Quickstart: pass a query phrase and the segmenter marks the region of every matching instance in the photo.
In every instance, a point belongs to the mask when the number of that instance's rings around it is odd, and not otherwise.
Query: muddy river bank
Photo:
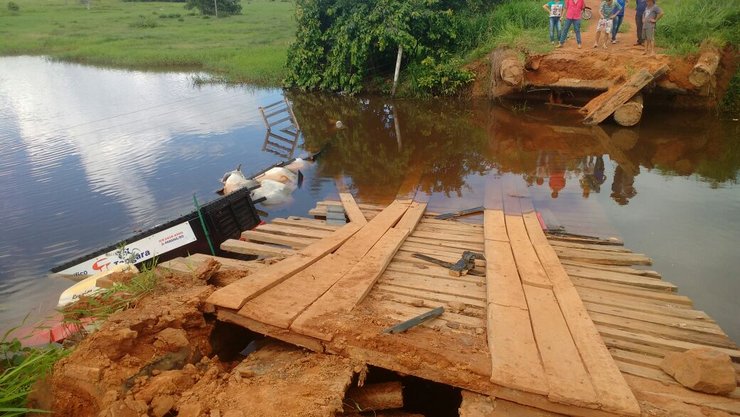
[[[342,178],[359,202],[389,202],[410,170],[420,172],[420,190],[430,195],[430,210],[439,211],[468,208],[480,205],[487,176],[515,176],[525,180],[536,207],[549,224],[576,233],[621,237],[634,249],[652,256],[654,267],[718,321],[735,340],[740,339],[738,313],[734,295],[740,292],[733,262],[740,240],[740,189],[737,182],[740,165],[739,124],[715,120],[712,114],[696,112],[650,112],[636,129],[606,125],[595,130],[582,127],[578,113],[539,104],[437,101],[390,101],[384,98],[288,94],[304,133],[293,156],[322,151],[318,161],[304,170],[304,184],[285,205],[264,208],[270,217],[306,214],[315,202],[336,195],[335,178]],[[49,62],[41,58],[15,57],[0,59],[0,189],[2,197],[0,229],[0,314],[4,328],[20,323],[31,308],[36,319],[50,312],[59,294],[70,282],[45,275],[52,266],[192,210],[192,193],[204,201],[213,199],[223,173],[242,163],[245,172],[255,172],[284,158],[263,150],[266,137],[257,107],[282,99],[283,91],[209,85],[195,87],[192,74],[157,74],[103,69]]]

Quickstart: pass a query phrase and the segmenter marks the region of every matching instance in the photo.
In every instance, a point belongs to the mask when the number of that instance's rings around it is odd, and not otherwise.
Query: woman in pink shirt
[[[580,20],[582,11],[585,6],[585,0],[565,0],[566,15],[565,13],[566,20],[564,27],[561,33],[560,42],[558,47],[562,47],[565,42],[570,26],[573,25],[577,43],[579,48],[581,48]]]

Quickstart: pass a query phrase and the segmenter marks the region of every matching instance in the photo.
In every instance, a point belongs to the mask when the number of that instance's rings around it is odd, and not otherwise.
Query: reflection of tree
[[[644,120],[639,129],[616,129],[608,125],[596,132],[581,125],[579,118],[557,121],[552,112],[533,109],[525,113],[516,113],[488,102],[420,101],[403,101],[389,104],[382,99],[315,94],[289,94],[304,132],[306,148],[313,153],[327,145],[318,167],[320,177],[346,175],[351,178],[351,186],[358,195],[394,191],[411,172],[421,172],[420,190],[459,195],[466,187],[466,177],[475,173],[482,174],[492,168],[521,175],[530,183],[539,183],[538,166],[542,153],[558,157],[564,166],[567,178],[575,177],[589,181],[583,192],[597,191],[603,182],[602,155],[607,155],[621,167],[620,177],[629,172],[632,182],[640,167],[656,169],[668,175],[697,174],[713,184],[736,180],[740,164],[740,143],[735,143],[738,127],[699,117],[686,117],[686,126],[668,132],[664,120]],[[393,113],[397,114],[403,140],[400,149],[396,137]],[[592,163],[599,162],[599,169],[587,168],[582,161],[587,157],[597,158]],[[347,129],[337,129],[334,123],[340,119]],[[631,184],[625,195],[637,192]]]
[[[422,176],[420,189],[429,192],[459,193],[465,185],[465,177],[473,173],[483,173],[491,167],[484,156],[487,138],[483,130],[470,123],[468,113],[454,104],[435,102],[397,102],[393,104],[399,119],[403,140],[400,149],[396,137],[392,107],[381,100],[310,94],[296,94],[291,98],[298,119],[303,129],[307,149],[314,151],[327,146],[319,161],[319,174],[325,176],[348,175],[352,180],[352,187],[360,196],[367,190],[396,188],[402,183],[409,169],[421,170]],[[341,120],[346,129],[333,128],[335,120]]]

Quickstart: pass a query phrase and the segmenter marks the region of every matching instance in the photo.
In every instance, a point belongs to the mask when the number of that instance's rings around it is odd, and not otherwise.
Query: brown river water
[[[335,180],[342,179],[359,201],[384,203],[393,199],[406,178],[415,178],[421,193],[429,194],[431,211],[458,210],[482,205],[486,183],[497,180],[518,187],[519,192],[529,194],[548,225],[574,233],[621,237],[629,248],[654,258],[654,268],[717,320],[734,340],[740,340],[740,283],[735,262],[740,254],[740,125],[703,112],[649,111],[638,128],[627,129],[608,124],[596,129],[583,128],[575,111],[538,104],[409,100],[288,93],[303,133],[294,151],[269,152],[258,107],[283,99],[283,90],[215,85],[195,86],[192,74],[131,72],[51,62],[39,57],[0,57],[0,323],[3,330],[19,324],[30,311],[29,323],[48,313],[70,281],[48,276],[47,271],[55,265],[191,211],[194,192],[202,202],[214,199],[222,174],[241,163],[246,174],[292,157],[322,151],[317,161],[304,170],[305,181],[288,203],[261,208],[270,216],[303,215],[320,200],[337,196]]]

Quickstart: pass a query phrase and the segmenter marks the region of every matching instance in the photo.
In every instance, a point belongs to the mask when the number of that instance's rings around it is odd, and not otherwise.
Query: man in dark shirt
[[[634,45],[643,45],[644,41],[643,34],[643,14],[646,8],[647,4],[647,0],[636,0],[636,14],[635,19],[637,34],[637,43]]]

